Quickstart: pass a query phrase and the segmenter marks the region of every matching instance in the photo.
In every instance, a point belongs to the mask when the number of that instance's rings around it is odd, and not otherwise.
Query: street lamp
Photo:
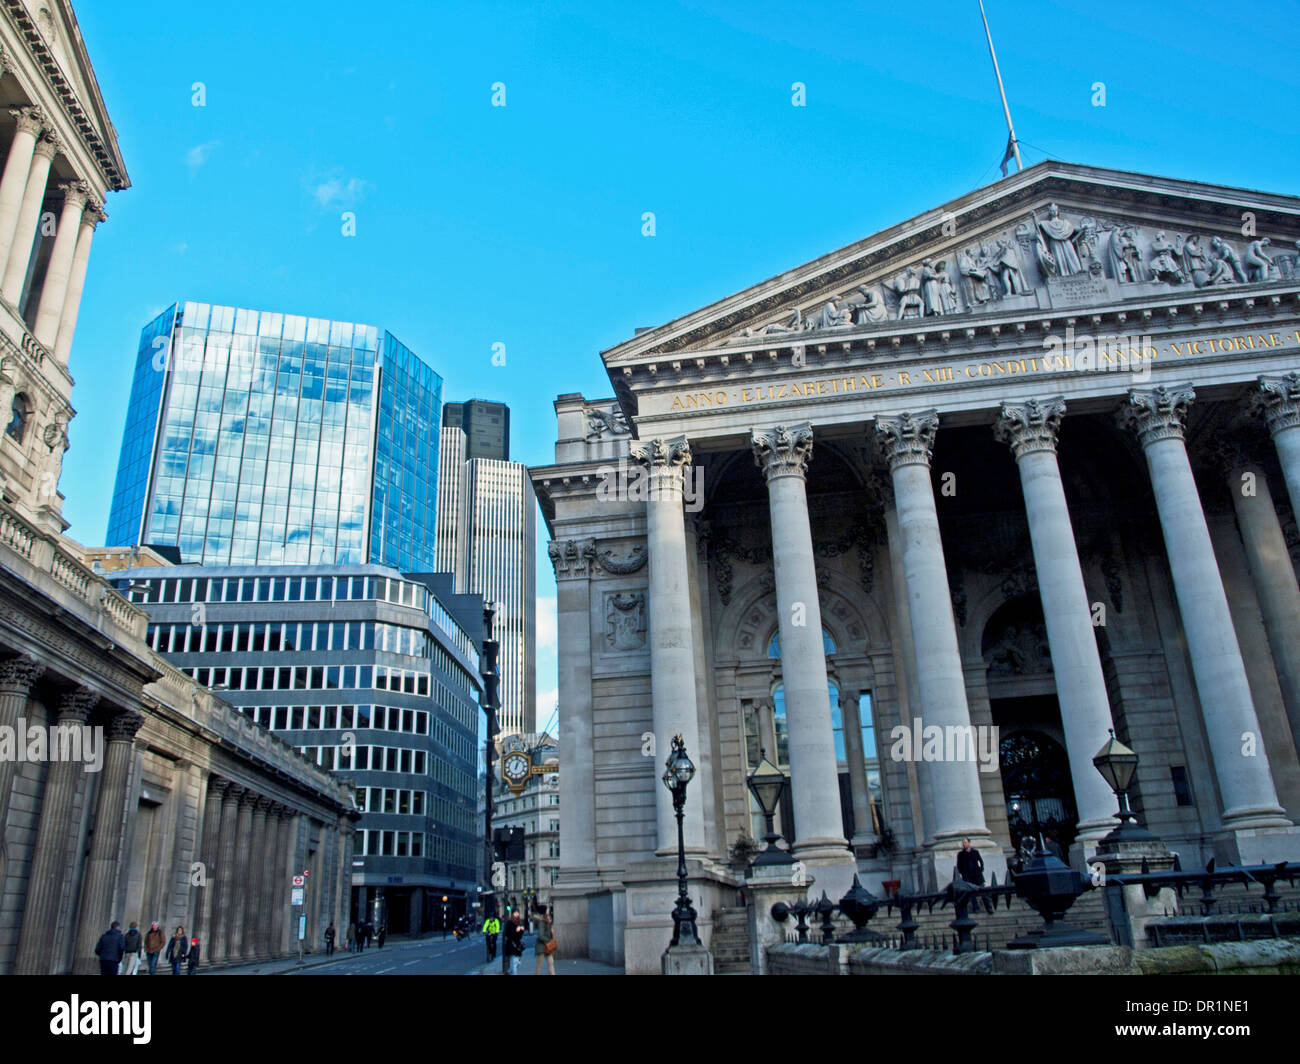
[[[697,914],[687,894],[687,871],[684,847],[684,808],[687,786],[694,776],[696,768],[687,755],[682,736],[678,735],[672,739],[671,752],[666,762],[666,770],[661,779],[671,793],[677,822],[678,844],[678,864],[677,875],[679,888],[677,902],[672,914],[674,929],[670,947],[678,946],[684,938],[698,946],[702,945],[695,924]]]
[[[1111,841],[1148,840],[1155,838],[1136,822],[1137,818],[1130,806],[1127,792],[1133,780],[1139,759],[1137,754],[1115,738],[1113,729],[1109,729],[1110,737],[1093,759],[1093,764],[1116,796],[1118,804],[1117,815],[1121,823],[1104,838]]]
[[[754,865],[789,864],[794,863],[794,858],[790,853],[777,847],[776,842],[780,837],[774,828],[774,817],[788,782],[787,778],[776,765],[766,758],[765,750],[760,749],[761,761],[748,776],[746,782],[749,789],[754,796],[765,818],[767,848],[753,861]]]

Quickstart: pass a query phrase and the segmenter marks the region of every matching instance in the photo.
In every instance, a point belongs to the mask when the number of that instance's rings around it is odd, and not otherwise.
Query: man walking
[[[970,838],[962,839],[961,848],[957,855],[956,866],[958,875],[962,880],[976,887],[982,887],[984,883],[984,864],[981,856],[978,851],[972,848]],[[994,911],[992,902],[986,895],[979,897],[988,913]]]
[[[119,975],[119,966],[125,952],[124,943],[124,937],[120,930],[120,922],[113,921],[109,930],[103,933],[97,943],[95,953],[99,961],[101,975]]]
[[[150,930],[144,935],[144,949],[147,961],[148,972],[151,976],[155,974],[159,956],[165,945],[165,940],[160,928],[159,923],[155,921],[151,923]]]
[[[335,945],[336,931],[332,921],[327,927],[324,934],[326,949],[326,956],[332,956]]]
[[[120,974],[129,976],[137,974],[140,965],[143,946],[142,936],[138,928],[137,922],[132,921],[128,930],[124,937],[124,956]]]

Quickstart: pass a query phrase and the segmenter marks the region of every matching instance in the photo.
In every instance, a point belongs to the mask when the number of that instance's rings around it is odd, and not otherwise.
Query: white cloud
[[[337,207],[353,205],[364,193],[368,186],[366,181],[357,177],[345,178],[341,173],[334,173],[324,178],[309,178],[306,183],[308,192],[321,209],[331,209]]]
[[[188,151],[185,158],[185,162],[193,177],[206,162],[214,149],[219,145],[220,141],[212,141],[195,146]]]
[[[538,655],[548,654],[552,659],[556,656],[558,635],[557,612],[557,601],[555,597],[540,597],[536,598],[536,644]]]

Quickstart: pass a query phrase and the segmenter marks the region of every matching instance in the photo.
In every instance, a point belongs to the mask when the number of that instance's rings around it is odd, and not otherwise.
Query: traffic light
[[[449,899],[447,895],[443,895],[441,900],[445,905],[449,900]]]

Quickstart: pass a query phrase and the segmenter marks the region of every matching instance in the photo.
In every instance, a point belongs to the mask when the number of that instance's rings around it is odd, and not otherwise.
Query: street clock
[[[532,773],[531,759],[526,752],[516,751],[507,755],[503,761],[503,776],[511,789],[517,791],[521,790]]]

